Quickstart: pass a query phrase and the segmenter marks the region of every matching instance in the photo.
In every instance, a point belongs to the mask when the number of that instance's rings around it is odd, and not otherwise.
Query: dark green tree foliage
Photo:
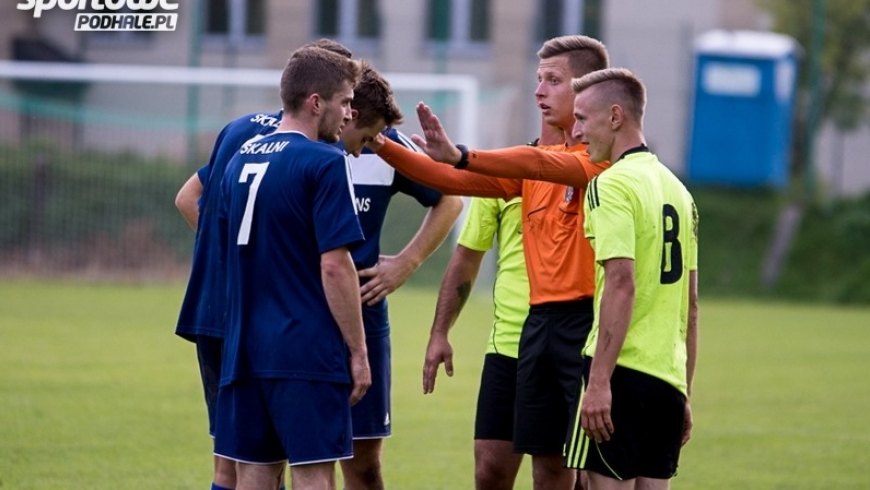
[[[867,99],[864,93],[870,71],[870,0],[824,0],[824,18],[821,22],[823,35],[821,59],[821,71],[822,117],[835,123],[839,130],[854,129],[867,119]],[[805,50],[810,49],[813,23],[820,20],[814,18],[813,13],[815,0],[759,0],[760,5],[773,16],[773,30],[793,36]],[[804,61],[801,65],[800,87],[803,91],[808,89],[810,65]]]
[[[813,80],[808,56],[813,48],[813,29],[820,26],[822,34],[820,45],[818,91],[820,99],[818,114],[819,122],[830,121],[839,131],[847,132],[855,129],[868,121],[868,101],[865,90],[870,72],[870,0],[757,0],[759,6],[771,14],[774,30],[794,37],[804,50],[799,79],[800,95],[796,109],[793,166],[798,173],[806,167],[806,142],[810,135],[810,96]],[[823,6],[824,16],[816,18],[814,6]]]

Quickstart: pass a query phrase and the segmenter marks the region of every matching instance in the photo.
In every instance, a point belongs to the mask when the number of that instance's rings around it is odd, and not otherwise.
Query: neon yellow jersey
[[[599,330],[600,299],[604,288],[604,271],[602,263],[608,259],[625,258],[635,260],[635,302],[626,339],[617,361],[618,365],[646,373],[670,383],[685,394],[687,390],[686,369],[686,340],[689,286],[689,271],[697,270],[697,236],[698,214],[692,197],[681,182],[651,153],[644,151],[628,154],[591,182],[587,191],[585,233],[593,247],[596,258],[595,320],[583,354],[594,358]]]
[[[478,251],[486,251],[493,247],[494,239],[498,246],[497,270],[493,293],[494,301],[494,321],[486,352],[500,354],[514,358],[518,357],[518,346],[523,324],[528,314],[529,304],[529,285],[522,245],[522,227],[521,198],[515,198],[507,202],[501,199],[474,197],[471,201],[458,243],[467,248]]]

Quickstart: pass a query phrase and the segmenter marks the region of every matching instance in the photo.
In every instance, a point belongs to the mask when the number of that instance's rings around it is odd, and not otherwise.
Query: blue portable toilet
[[[688,154],[688,177],[691,182],[732,185],[743,187],[767,187],[782,188],[788,185],[793,109],[795,101],[798,45],[794,39],[785,35],[767,32],[715,30],[699,35],[695,44],[696,63],[693,108]]]

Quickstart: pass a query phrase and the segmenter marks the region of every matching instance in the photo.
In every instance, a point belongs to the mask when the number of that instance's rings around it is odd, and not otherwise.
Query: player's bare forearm
[[[611,259],[604,262],[605,276],[600,308],[599,329],[598,337],[590,373],[589,385],[603,386],[608,385],[626,337],[633,309],[635,292],[634,271],[634,261],[629,259]]]
[[[407,280],[419,267],[444,242],[463,207],[462,199],[456,196],[442,196],[438,203],[428,211],[418,231],[401,252],[395,256],[381,256],[375,267],[359,270],[359,277],[369,279],[361,288],[361,296],[363,303],[371,305],[383,300],[387,296],[404,284]]]
[[[347,248],[343,247],[326,252],[321,255],[321,268],[322,280],[326,297],[330,310],[340,329],[345,342],[352,353],[358,352],[365,353],[366,349],[361,310],[361,303],[357,276],[350,253]]]
[[[448,236],[464,206],[462,198],[457,196],[444,195],[435,206],[429,209],[420,227],[415,235],[398,255],[413,264],[415,270],[437,250]]]
[[[473,285],[478,275],[484,252],[470,249],[458,244],[447,266],[440,288],[436,304],[436,310],[431,331],[432,335],[441,334],[446,335],[455,322],[468,299]]]
[[[197,173],[194,173],[185,183],[178,192],[175,199],[175,204],[182,216],[192,229],[196,231],[198,224],[199,211],[198,202],[202,195],[203,191],[203,186]]]
[[[698,294],[698,273],[696,269],[689,272],[689,300],[686,337],[687,360],[686,365],[687,387],[687,398],[684,413],[684,418],[683,431],[681,437],[681,444],[685,445],[691,438],[693,426],[693,417],[691,407],[691,396],[693,392],[693,386],[694,374],[697,360],[698,344],[698,327],[699,317]]]
[[[448,332],[455,322],[469,296],[473,284],[477,276],[482,258],[484,253],[458,245],[453,254],[449,263],[439,291],[433,323],[425,355],[423,373],[423,394],[434,392],[439,365],[443,363],[445,367],[445,373],[449,376],[453,376],[453,350],[448,339]]]
[[[634,261],[627,259],[611,259],[604,262],[605,282],[600,304],[599,328],[597,341],[591,364],[589,381],[581,405],[581,426],[589,437],[600,443],[610,440],[610,435],[616,430],[611,417],[612,399],[610,380],[627,334],[634,302]]]
[[[351,404],[355,404],[360,400],[371,385],[371,373],[367,355],[361,308],[358,280],[350,253],[347,248],[343,247],[321,254],[321,275],[327,302],[333,316],[350,351],[350,368],[352,380],[352,389],[350,397]]]
[[[681,444],[685,445],[691,437],[693,425],[693,417],[691,407],[691,398],[693,391],[694,374],[697,360],[698,344],[698,324],[699,318],[698,291],[697,287],[698,281],[697,270],[689,271],[689,300],[687,324],[686,341],[687,358],[686,365],[687,396],[684,414],[684,421],[683,432],[681,438]]]
[[[686,367],[687,381],[687,392],[690,397],[692,395],[694,375],[697,360],[698,344],[698,328],[699,316],[698,293],[698,270],[689,271],[689,301],[686,344],[687,354],[687,363]]]

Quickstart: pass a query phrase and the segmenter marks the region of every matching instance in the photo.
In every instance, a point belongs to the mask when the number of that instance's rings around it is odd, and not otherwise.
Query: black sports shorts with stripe
[[[686,401],[685,395],[667,382],[644,373],[617,365],[611,378],[611,418],[614,430],[609,441],[598,443],[586,436],[580,424],[579,408],[582,404],[583,393],[593,359],[588,358],[584,370],[584,383],[577,403],[572,411],[572,427],[565,445],[564,466],[592,471],[614,479],[625,480],[641,477],[664,479],[672,478],[676,473],[680,453]]]

